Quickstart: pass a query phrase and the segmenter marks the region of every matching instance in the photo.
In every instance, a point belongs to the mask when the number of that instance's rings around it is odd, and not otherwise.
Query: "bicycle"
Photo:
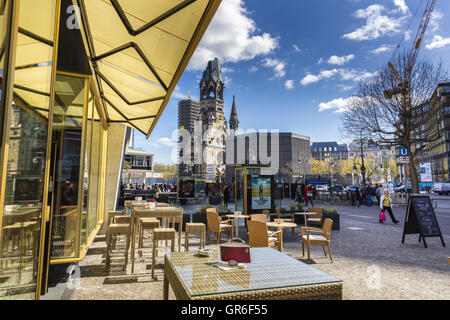
[[[339,205],[341,200],[339,196],[335,194],[331,194],[330,197],[330,201],[335,205]]]

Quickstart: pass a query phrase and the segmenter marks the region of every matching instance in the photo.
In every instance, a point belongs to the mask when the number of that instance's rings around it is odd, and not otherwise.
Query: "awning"
[[[72,0],[80,9],[81,32],[93,74],[93,84],[90,89],[99,97],[95,97],[98,113],[104,124],[118,122],[135,128],[149,137],[170,98],[177,83],[222,0]],[[46,121],[50,103],[53,48],[55,42],[54,35],[55,14],[58,9],[55,0],[21,0],[19,16],[19,30],[17,47],[14,89],[15,100],[18,105]],[[68,8],[62,8],[61,25],[65,25],[66,16],[62,16]],[[4,49],[0,47],[0,60],[3,60]]]
[[[219,5],[222,0],[84,0],[73,0],[81,7],[82,27],[93,67],[96,86],[101,97],[105,117],[108,122],[119,122],[131,126],[149,136],[166,106],[175,87]]]

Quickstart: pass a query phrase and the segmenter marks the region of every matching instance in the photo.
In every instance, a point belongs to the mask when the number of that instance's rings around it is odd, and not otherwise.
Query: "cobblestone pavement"
[[[404,208],[395,208],[394,212],[401,223],[395,226],[389,221],[385,224],[378,224],[376,208],[366,208],[338,207],[341,214],[341,231],[332,231],[332,245],[333,263],[325,256],[321,247],[312,247],[311,257],[313,266],[343,280],[344,292],[344,299],[450,299],[450,267],[446,259],[450,256],[450,249],[442,247],[439,238],[429,238],[427,250],[417,241],[418,236],[413,235],[407,236],[405,244],[400,244],[403,228]],[[163,259],[164,249],[160,250],[156,269],[157,281],[153,281],[150,276],[151,250],[148,246],[149,239],[143,256],[136,265],[135,274],[131,274],[130,264],[126,272],[122,270],[123,262],[123,251],[118,250],[113,256],[113,264],[109,273],[105,273],[105,259],[106,247],[103,235],[98,235],[86,258],[79,263],[81,278],[78,288],[71,290],[64,283],[52,289],[44,299],[69,299],[82,300],[105,299],[119,299],[121,300],[162,299]],[[284,232],[284,252],[305,263],[307,258],[302,256],[299,238],[299,227],[292,236],[290,229]],[[445,228],[441,226],[446,244],[450,244],[450,231],[444,222]],[[200,240],[192,235],[190,242],[190,250],[196,250]],[[207,247],[218,249],[212,238]],[[450,212],[442,212],[439,221],[444,220]],[[240,226],[240,236],[245,238],[245,228]],[[175,299],[171,291],[169,299]],[[117,247],[124,246],[121,241]]]

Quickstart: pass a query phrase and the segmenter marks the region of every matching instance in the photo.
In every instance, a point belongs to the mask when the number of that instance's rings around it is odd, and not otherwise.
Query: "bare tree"
[[[416,155],[426,147],[427,143],[435,141],[439,138],[439,132],[433,128],[428,128],[420,135],[415,135],[414,131],[423,124],[427,123],[427,120],[416,116],[417,109],[428,102],[438,83],[445,80],[448,74],[444,69],[442,63],[435,65],[425,58],[418,59],[412,70],[409,70],[409,52],[402,52],[392,63],[399,74],[403,75],[405,90],[398,91],[398,79],[392,70],[387,65],[379,70],[372,79],[357,82],[354,89],[353,94],[347,107],[348,111],[342,115],[342,129],[348,137],[357,138],[363,136],[390,145],[409,148],[410,152],[410,159],[409,168],[413,192],[419,193],[418,174],[415,163]]]

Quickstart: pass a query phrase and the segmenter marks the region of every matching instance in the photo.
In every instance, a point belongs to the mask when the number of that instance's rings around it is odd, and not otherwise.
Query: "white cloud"
[[[387,45],[383,45],[378,48],[370,51],[370,53],[376,54],[380,54],[384,52],[392,50],[391,49],[391,47]]]
[[[183,92],[181,87],[177,86],[176,86],[173,92],[172,97],[177,98],[175,99],[180,99],[184,100],[188,98],[188,95]]]
[[[405,2],[405,0],[393,0],[395,5],[400,8],[398,9],[404,14],[405,14],[409,12],[409,9]]]
[[[344,69],[340,68],[342,69],[322,70],[318,75],[308,74],[301,80],[301,84],[304,86],[321,81],[322,80],[332,78],[338,75],[342,81],[346,81],[350,80],[357,81],[366,79],[374,76],[376,73],[371,73],[364,70],[350,69]]]
[[[285,88],[288,90],[290,90],[294,88],[294,80],[287,80],[285,83]]]
[[[262,60],[263,66],[271,68],[273,68],[274,73],[276,78],[283,78],[286,74],[285,69],[286,65],[284,62],[277,59],[265,58],[267,59]]]
[[[267,33],[257,34],[257,27],[255,21],[250,18],[243,0],[228,0],[222,2],[208,29],[200,43],[188,66],[188,70],[201,70],[205,68],[207,61],[218,57],[222,63],[229,62],[235,63],[241,61],[251,60],[258,56],[266,55],[270,53],[278,47],[278,40]]]
[[[318,112],[322,112],[328,110],[334,110],[334,113],[342,113],[347,111],[350,103],[352,101],[353,97],[352,97],[344,99],[342,98],[335,99],[331,101],[327,102],[323,102],[319,104]]]
[[[366,24],[363,26],[350,33],[343,35],[344,38],[359,41],[376,39],[387,34],[392,35],[401,31],[401,27],[404,21],[408,18],[409,14],[398,18],[394,17],[390,17],[381,13],[387,10],[383,5],[374,4],[364,9],[360,9],[355,12],[354,17],[361,19],[366,19]]]
[[[429,25],[431,32],[436,32],[439,28],[439,24],[438,20],[439,20],[443,18],[443,15],[439,10],[435,9],[432,14],[431,19]]]
[[[432,50],[432,49],[446,47],[444,46],[450,45],[450,37],[448,38],[444,38],[438,35],[435,35],[434,37],[426,46],[427,49]]]
[[[301,50],[295,43],[293,46],[294,51],[297,52],[301,52]]]
[[[248,73],[253,73],[259,70],[258,69],[256,66],[251,66],[253,67],[250,67],[248,71],[250,72]]]
[[[301,84],[304,86],[314,83],[318,82],[322,79],[320,77],[315,75],[309,74],[308,74],[301,80]]]
[[[338,65],[340,66],[350,61],[355,58],[355,55],[353,54],[349,54],[351,55],[343,56],[338,56],[334,55],[332,56],[326,61],[325,60],[321,58],[318,63],[321,64],[319,63],[327,62],[328,64],[333,65]]]
[[[165,138],[160,138],[157,142],[152,145],[155,147],[163,146],[170,147],[175,147],[177,145],[174,141],[167,137],[163,137]]]

